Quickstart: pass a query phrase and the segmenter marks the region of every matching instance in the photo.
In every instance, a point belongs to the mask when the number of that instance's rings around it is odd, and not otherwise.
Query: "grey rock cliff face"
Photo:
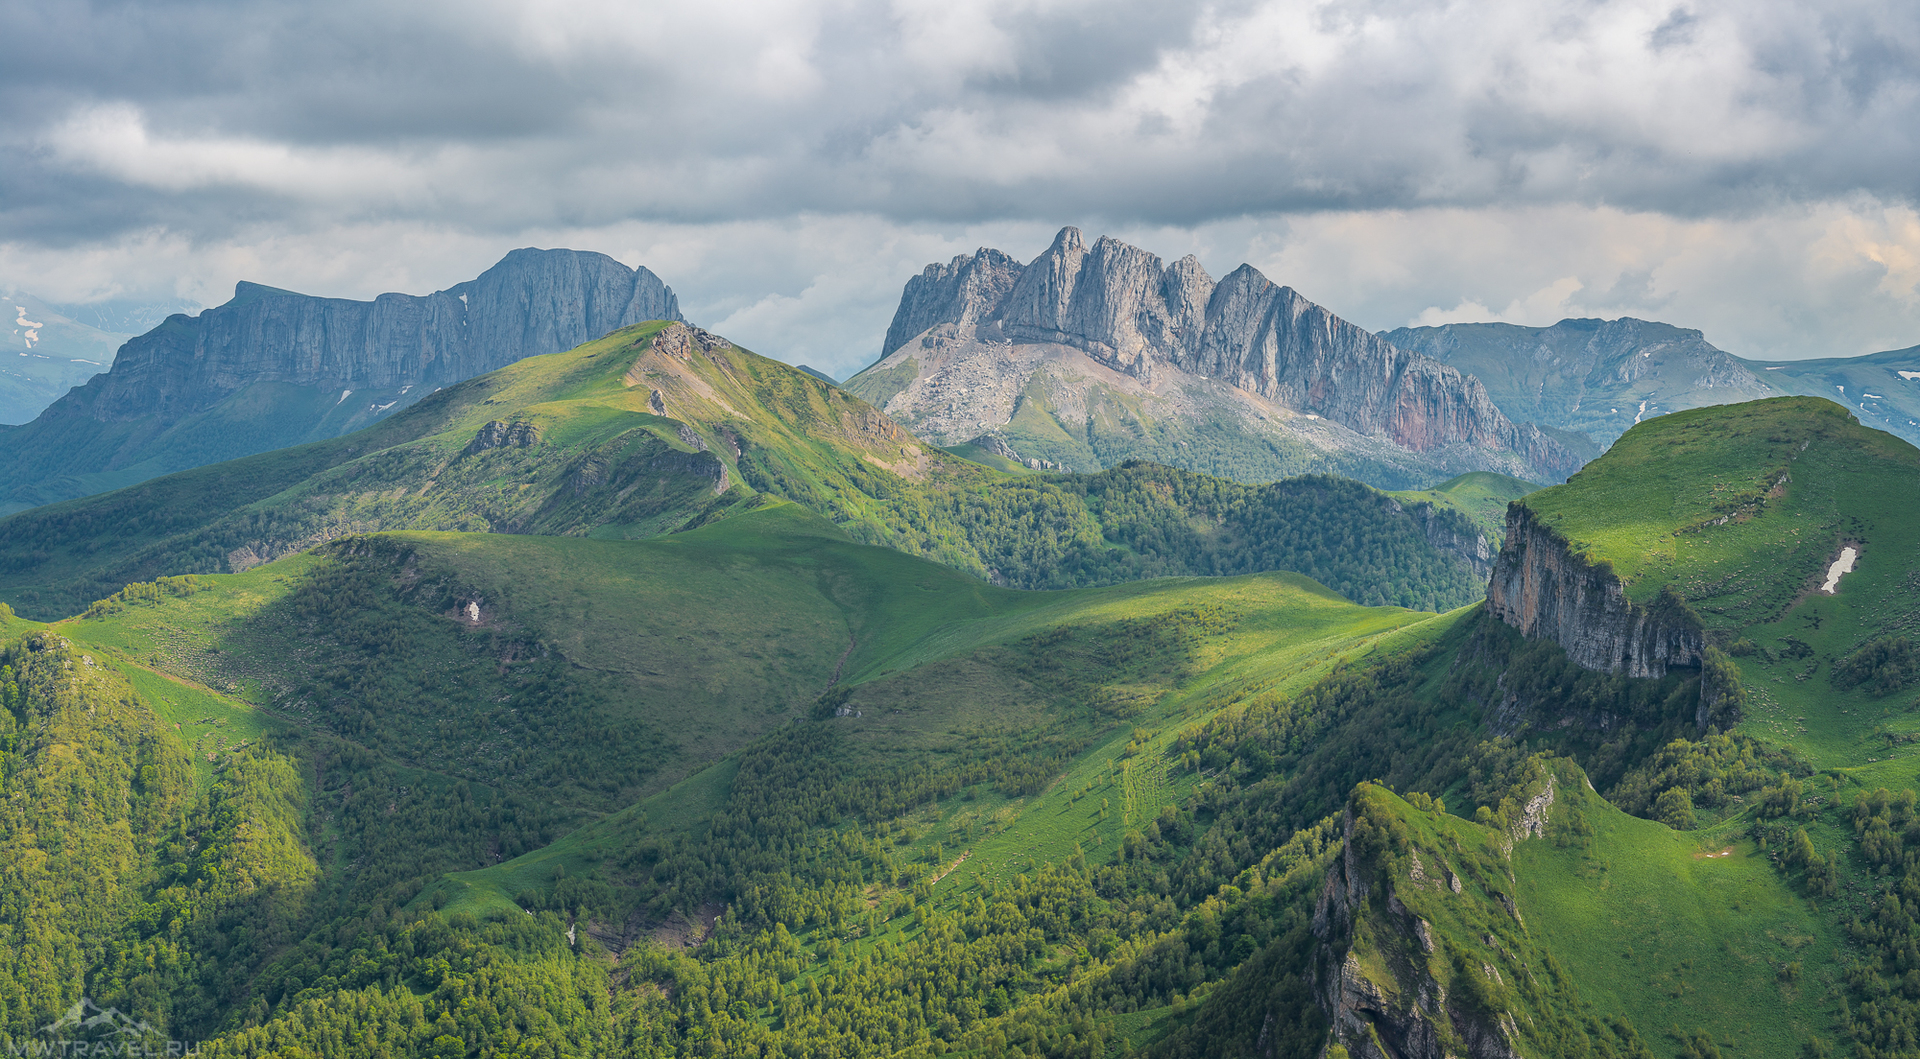
[[[975,325],[981,322],[980,313],[1000,304],[1012,290],[1024,267],[1002,251],[982,248],[977,254],[956,256],[948,265],[928,264],[922,274],[909,280],[884,342],[888,352],[898,348],[931,327],[941,324]]]
[[[1468,564],[1477,578],[1490,578],[1497,553],[1495,544],[1466,516],[1423,502],[1405,505],[1389,497],[1387,503],[1392,511],[1405,511],[1418,522],[1428,543],[1437,550],[1457,556]]]
[[[1577,457],[1535,427],[1515,425],[1495,405],[1479,381],[1428,357],[1409,352],[1343,320],[1245,264],[1217,284],[1191,255],[1169,266],[1144,250],[1104,237],[1088,248],[1077,228],[1063,228],[1047,251],[1023,268],[999,251],[986,250],[929,269],[909,283],[887,336],[883,357],[939,324],[973,327],[983,340],[1062,344],[1081,349],[1106,367],[1144,379],[1167,366],[1229,384],[1291,409],[1320,416],[1368,436],[1386,437],[1401,448],[1422,453],[1457,445],[1513,451],[1551,477],[1563,478],[1580,465]]]
[[[680,319],[676,297],[647,269],[632,270],[606,255],[581,251],[516,249],[476,279],[430,295],[384,294],[370,302],[311,297],[242,281],[230,302],[192,317],[177,315],[123,347],[111,369],[48,408],[46,416],[79,416],[109,422],[155,417],[168,421],[205,409],[244,387],[262,381],[347,389],[415,387],[415,396],[531,356],[566,350],[623,326],[650,319]]]
[[[1664,677],[1671,668],[1698,666],[1703,661],[1706,645],[1702,630],[1679,614],[1641,607],[1628,599],[1623,584],[1610,570],[1594,566],[1571,554],[1566,542],[1536,519],[1526,506],[1517,503],[1509,511],[1507,534],[1487,588],[1488,612],[1529,638],[1547,638],[1559,643],[1573,662],[1591,670],[1648,678]]]

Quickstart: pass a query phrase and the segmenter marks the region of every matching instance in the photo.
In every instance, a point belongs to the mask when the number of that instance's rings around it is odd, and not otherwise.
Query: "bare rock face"
[[[1319,1004],[1331,1023],[1330,1041],[1342,1044],[1355,1059],[1519,1059],[1517,1027],[1508,1013],[1494,1018],[1455,1002],[1427,966],[1436,949],[1431,923],[1409,909],[1396,892],[1396,880],[1368,877],[1353,854],[1351,809],[1345,819],[1348,840],[1341,856],[1332,863],[1311,927],[1321,942],[1316,958]],[[1444,884],[1427,876],[1416,852],[1407,885],[1439,891]],[[1374,949],[1372,961],[1361,960],[1356,920],[1370,918],[1365,944]],[[1384,901],[1374,897],[1375,888],[1383,889]],[[1494,977],[1499,972],[1489,964],[1485,972]]]
[[[537,426],[531,422],[522,420],[510,424],[500,420],[494,420],[486,424],[464,450],[467,454],[505,447],[527,448],[539,443],[540,438]]]
[[[1495,545],[1473,522],[1459,513],[1442,509],[1431,503],[1423,502],[1405,505],[1389,497],[1386,502],[1390,510],[1406,512],[1418,522],[1428,543],[1437,550],[1458,556],[1470,566],[1478,579],[1490,577],[1497,552]]]
[[[1705,658],[1706,642],[1700,627],[1675,609],[1641,607],[1630,601],[1620,580],[1609,568],[1597,567],[1572,554],[1566,542],[1536,519],[1523,504],[1510,508],[1506,537],[1488,586],[1488,612],[1528,637],[1554,639],[1575,663],[1590,670],[1647,678],[1664,677],[1671,668],[1699,666]]]
[[[1461,446],[1516,454],[1542,477],[1563,478],[1579,466],[1579,458],[1535,427],[1517,426],[1498,410],[1479,381],[1431,358],[1407,351],[1333,314],[1244,264],[1217,284],[1190,255],[1169,267],[1146,251],[1106,237],[1087,247],[1078,229],[1068,227],[1032,263],[1022,266],[1000,251],[986,249],[928,269],[909,283],[886,339],[882,360],[933,330],[939,344],[962,342],[1064,345],[1082,350],[1098,363],[1127,376],[1149,380],[1170,370],[1227,384],[1297,412],[1321,417],[1367,436],[1384,438],[1406,451],[1425,453]]]
[[[972,327],[983,321],[982,311],[990,312],[1007,298],[1024,267],[1001,251],[982,248],[977,254],[956,256],[948,265],[929,264],[921,274],[908,282],[884,343],[888,351],[896,350],[936,324],[951,323]]]
[[[169,421],[210,407],[253,382],[275,382],[349,390],[415,388],[416,396],[534,355],[563,351],[629,324],[651,319],[680,319],[676,297],[649,269],[632,270],[606,255],[581,251],[516,249],[476,279],[430,295],[385,294],[369,302],[313,297],[241,281],[231,301],[193,317],[178,315],[124,345],[112,368],[47,409],[47,416],[80,416],[107,423],[152,418]]]

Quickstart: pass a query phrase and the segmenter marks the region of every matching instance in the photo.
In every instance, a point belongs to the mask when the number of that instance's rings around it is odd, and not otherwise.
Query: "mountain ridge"
[[[1859,356],[1772,361],[1740,357],[1711,345],[1700,330],[1622,316],[1616,319],[1568,318],[1542,328],[1503,323],[1462,323],[1394,329],[1380,333],[1389,341],[1424,354],[1481,378],[1495,404],[1509,416],[1578,435],[1575,444],[1590,442],[1595,455],[1637,423],[1651,417],[1689,409],[1782,396],[1817,396],[1842,404],[1868,424],[1920,445],[1920,345]]]
[[[64,395],[29,424],[0,431],[14,459],[0,474],[0,512],[115,488],[173,471],[351,432],[386,417],[438,389],[536,354],[558,352],[635,322],[680,317],[675,294],[645,267],[635,270],[599,253],[521,248],[474,279],[425,296],[385,294],[369,301],[314,297],[242,280],[230,301],[191,317],[179,313],[122,346],[110,369]]]
[[[1026,383],[1036,377],[1079,376],[1080,385],[1111,393],[1123,411],[1058,407],[1101,398],[1047,391],[1052,416],[1065,433],[1100,434],[1102,416],[1121,421],[1106,433],[1149,435],[1182,411],[1192,419],[1233,418],[1248,435],[1283,435],[1309,459],[1348,449],[1367,460],[1457,471],[1487,469],[1559,481],[1578,466],[1579,458],[1538,428],[1510,421],[1477,381],[1434,360],[1395,347],[1243,265],[1216,283],[1191,254],[1169,266],[1147,251],[1104,236],[1088,247],[1077,228],[1068,227],[1029,265],[989,248],[928,267],[906,284],[880,359],[847,383],[858,393],[948,445],[1015,424],[1019,404],[1036,402]],[[1105,447],[1091,440],[1075,455],[1110,465],[1127,448],[1124,439]],[[1104,372],[1056,353],[1035,364],[1020,348],[1076,350]],[[973,367],[1007,377],[998,387],[974,386],[956,372]],[[1320,421],[1358,436],[1330,436]],[[927,366],[917,359],[926,349],[935,352]],[[1048,452],[1022,452],[1030,458],[1055,458]]]

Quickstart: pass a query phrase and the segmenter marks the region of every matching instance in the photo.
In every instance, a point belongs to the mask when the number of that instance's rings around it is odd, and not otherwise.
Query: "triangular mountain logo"
[[[137,1020],[115,1008],[100,1008],[90,998],[81,997],[56,1021],[41,1028],[44,1034],[73,1034],[91,1037],[104,1036],[143,1036],[153,1031],[153,1027],[145,1020]]]

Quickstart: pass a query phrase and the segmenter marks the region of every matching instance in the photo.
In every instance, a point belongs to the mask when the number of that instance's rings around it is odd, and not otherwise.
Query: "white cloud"
[[[1472,317],[1544,324],[1561,315],[1646,315],[1697,327],[1735,353],[1861,352],[1920,340],[1914,293],[1920,281],[1920,8],[1887,0],[816,0],[714,4],[562,0],[289,5],[208,0],[107,9],[32,0],[36,46],[0,68],[0,278],[64,299],[97,292],[186,294],[217,303],[239,277],[344,296],[441,287],[473,275],[514,245],[576,245],[655,267],[696,315],[750,345],[843,374],[873,355],[902,282],[925,263],[988,243],[1030,257],[1062,222],[1114,233],[1171,258],[1194,251],[1218,274],[1245,260],[1367,327]]]

